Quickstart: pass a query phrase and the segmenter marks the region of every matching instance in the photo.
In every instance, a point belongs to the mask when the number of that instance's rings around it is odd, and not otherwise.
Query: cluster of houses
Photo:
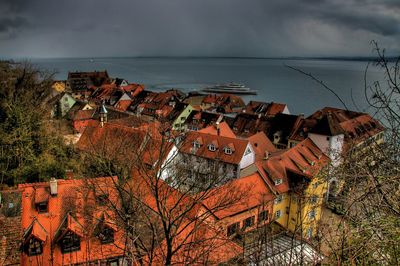
[[[198,204],[197,212],[211,211],[218,195],[233,188],[244,195],[240,202],[215,210],[205,222],[203,234],[216,234],[220,242],[213,249],[209,263],[218,264],[242,256],[246,262],[251,263],[250,251],[237,240],[267,224],[276,226],[278,232],[273,240],[279,243],[294,240],[286,235],[291,234],[302,247],[299,251],[310,250],[303,259],[313,264],[323,258],[310,244],[317,233],[323,205],[331,192],[330,186],[337,181],[327,169],[327,165],[339,166],[343,153],[383,142],[384,127],[368,114],[328,107],[319,110],[309,116],[290,114],[287,104],[250,101],[247,105],[239,96],[228,94],[202,94],[194,92],[187,94],[172,89],[164,92],[154,92],[146,90],[143,84],[133,84],[123,79],[113,79],[105,72],[70,72],[66,81],[56,81],[53,86],[55,94],[49,101],[52,108],[52,116],[68,121],[76,134],[75,146],[82,152],[101,154],[111,160],[129,162],[136,179],[133,183],[142,191],[151,191],[146,182],[141,182],[136,178],[146,179],[142,171],[147,171],[160,179],[161,184],[176,189],[175,198],[186,189],[192,189],[192,193],[201,193],[206,188],[216,192]],[[20,184],[17,189],[0,192],[0,264],[9,265],[88,265],[127,265],[124,255],[127,249],[123,228],[119,228],[115,215],[105,207],[104,199],[118,200],[117,194],[111,185],[119,177],[75,178],[68,171],[66,179],[53,179],[48,182],[27,184]],[[275,245],[275,252],[265,252],[264,263],[288,261],[282,254],[291,253],[289,245]],[[151,198],[145,196],[144,204],[157,211]]]

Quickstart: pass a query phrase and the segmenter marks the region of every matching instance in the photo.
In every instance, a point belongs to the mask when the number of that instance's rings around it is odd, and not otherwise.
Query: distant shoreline
[[[345,56],[341,57],[293,57],[222,57],[212,57],[190,56],[112,56],[108,57],[38,57],[4,58],[0,57],[0,61],[10,61],[49,60],[71,60],[82,59],[86,60],[107,59],[179,59],[183,60],[188,59],[222,59],[255,60],[314,60],[341,61],[352,61],[369,62],[376,61],[380,58],[376,57],[361,57],[363,56],[349,57]],[[399,60],[400,56],[386,56],[387,61],[392,62]]]

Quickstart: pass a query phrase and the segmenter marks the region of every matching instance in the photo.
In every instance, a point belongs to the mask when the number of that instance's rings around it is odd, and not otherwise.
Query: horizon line
[[[376,56],[288,56],[270,57],[248,56],[93,56],[95,57],[87,56],[80,57],[76,56],[46,57],[4,57],[0,56],[0,61],[10,61],[14,60],[18,61],[23,60],[27,60],[66,59],[127,59],[244,59],[277,60],[327,60],[350,61],[367,61],[376,60],[380,58]],[[385,58],[390,61],[393,60],[400,60],[400,55],[398,56],[386,56]]]

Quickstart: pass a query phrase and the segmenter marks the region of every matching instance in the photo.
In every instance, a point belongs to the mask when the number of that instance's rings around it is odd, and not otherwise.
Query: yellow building
[[[265,160],[260,163],[259,171],[263,177],[271,182],[277,195],[274,200],[273,211],[273,217],[275,221],[290,231],[294,232],[307,238],[311,238],[316,233],[318,222],[321,216],[321,208],[327,189],[327,182],[324,173],[324,167],[328,165],[329,159],[311,140],[307,138],[291,149],[274,153]]]
[[[59,93],[61,93],[65,91],[66,87],[66,82],[64,81],[54,81],[54,83],[52,85],[52,89],[53,89]]]

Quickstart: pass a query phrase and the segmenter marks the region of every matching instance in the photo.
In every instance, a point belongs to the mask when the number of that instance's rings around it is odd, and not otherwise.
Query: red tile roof
[[[272,153],[278,151],[275,147],[265,134],[264,132],[259,132],[247,138],[250,142],[252,146],[254,151],[255,151],[256,161],[262,160],[265,158],[266,152],[268,153]]]
[[[214,160],[220,160],[226,163],[235,164],[239,164],[243,156],[249,141],[241,139],[225,137],[221,136],[213,135],[200,132],[192,131],[187,133],[186,137],[184,140],[180,149],[181,152],[197,156]],[[234,149],[232,154],[225,153],[224,148],[227,147],[232,147],[233,145]],[[212,144],[216,146],[216,151],[209,151],[209,145]],[[200,148],[194,148],[194,142],[200,142]]]
[[[0,265],[20,265],[20,248],[22,232],[21,223],[21,218],[20,214],[14,217],[7,217],[0,214]]]
[[[159,133],[164,130],[158,122],[153,122],[141,123],[133,127],[124,125],[125,122],[129,122],[128,119],[122,119],[115,122],[107,122],[102,128],[98,123],[94,126],[88,126],[84,131],[77,144],[77,148],[88,153],[92,153],[107,159],[119,161],[127,166],[132,167],[145,163],[151,166],[160,161],[160,156],[167,156],[169,149],[171,149],[173,143],[165,141],[165,138]]]
[[[211,125],[205,128],[199,130],[198,132],[203,133],[214,135],[219,135],[224,137],[235,138],[237,137],[226,122],[222,122],[218,124],[219,125],[215,124]]]
[[[329,163],[329,159],[311,140],[307,138],[292,148],[285,151],[280,151],[271,155],[268,160],[263,161],[263,168],[272,180],[283,179],[283,183],[289,184],[288,175],[289,172],[311,179],[324,167]],[[280,190],[278,185],[277,187],[278,191]]]
[[[80,120],[85,120],[92,119],[95,113],[96,113],[96,109],[92,109],[88,110],[79,110],[76,112],[74,114],[72,118],[73,121]]]
[[[267,116],[274,116],[279,113],[282,113],[285,109],[287,105],[285,104],[280,103],[276,103],[272,102],[268,107],[266,113]]]
[[[216,210],[212,213],[219,219],[223,219],[229,216],[235,215],[244,211],[249,210],[258,206],[264,206],[272,202],[274,195],[269,187],[259,173],[257,172],[247,176],[236,179],[220,187],[214,189],[203,203],[209,210]],[[229,192],[232,198],[227,201],[226,196]],[[232,200],[233,204],[225,203],[230,200]],[[218,207],[222,205],[226,206],[224,208]]]
[[[290,139],[299,141],[305,139],[309,133],[312,133],[329,136],[334,136],[344,134],[346,142],[356,144],[363,141],[369,137],[383,131],[384,129],[380,123],[368,114],[329,107],[325,107],[303,120],[298,124],[296,129],[290,137]]]
[[[116,195],[117,191],[112,189],[112,184],[117,181],[116,177],[103,177],[98,178],[75,180],[57,180],[57,196],[51,196],[48,182],[25,184],[18,185],[22,193],[22,229],[24,232],[24,240],[26,241],[33,237],[42,241],[43,249],[43,253],[36,256],[29,256],[24,252],[21,258],[21,265],[40,265],[51,260],[56,265],[94,261],[123,255],[124,240],[122,228],[114,232],[114,240],[113,244],[101,244],[100,240],[93,233],[93,225],[97,224],[97,218],[100,213],[107,212],[111,219],[115,221],[113,214],[107,211],[107,207],[98,205],[94,208],[91,202],[95,202],[95,195],[93,189],[98,189],[101,187],[109,187],[109,198],[114,204],[118,204]],[[66,232],[73,232],[80,237],[81,244],[81,248],[67,256],[62,254],[60,246],[57,242],[63,237]],[[45,193],[49,194],[47,205],[48,209],[46,213],[39,213],[36,209],[34,204],[36,196]],[[88,211],[88,207],[93,212],[91,216]],[[90,241],[90,253],[87,249]]]
[[[245,105],[244,101],[243,100],[240,96],[238,96],[231,94],[208,94],[203,98],[202,102],[202,106],[207,105],[205,106],[210,105],[213,107],[221,108],[226,113],[237,112],[241,110]]]
[[[118,110],[125,112],[129,107],[132,103],[132,100],[120,100],[115,104],[115,108]]]
[[[279,113],[283,112],[287,106],[286,104],[273,102],[269,103],[256,101],[250,101],[246,106],[245,111],[246,113],[253,114],[260,114],[268,116],[274,116]]]
[[[183,265],[198,264],[203,256],[207,254],[210,263],[214,264],[224,262],[242,253],[241,247],[236,244],[222,234],[206,223],[208,215],[201,214],[204,207],[199,199],[203,196],[192,195],[193,197],[188,193],[182,193],[171,187],[162,180],[153,175],[145,178],[134,170],[132,182],[137,198],[142,200],[148,206],[158,215],[167,216],[168,221],[176,221],[172,224],[177,226],[172,248],[177,252],[173,257],[173,264]],[[153,265],[158,265],[164,263],[166,244],[164,240],[160,246],[156,248],[153,260]],[[144,258],[147,263],[149,258]]]

